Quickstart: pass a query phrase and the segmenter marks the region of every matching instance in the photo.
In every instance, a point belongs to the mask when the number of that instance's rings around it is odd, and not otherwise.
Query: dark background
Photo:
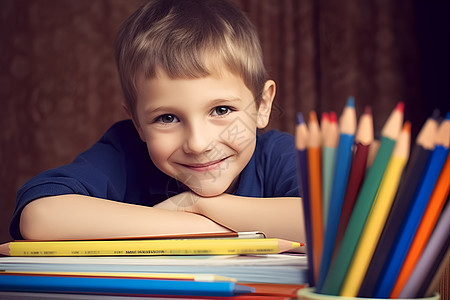
[[[277,83],[277,96],[269,127],[293,133],[296,112],[314,109],[319,113],[332,110],[340,114],[349,95],[355,96],[358,115],[366,105],[371,105],[374,113],[375,133],[377,137],[385,120],[398,101],[405,101],[405,118],[412,121],[412,133],[416,135],[425,119],[437,107],[443,116],[450,109],[450,2],[443,0],[364,0],[235,0],[247,13],[257,28],[262,42],[266,66]],[[14,207],[16,190],[27,180],[41,171],[68,163],[79,153],[94,143],[111,124],[126,117],[120,105],[122,97],[113,57],[113,41],[119,24],[136,8],[139,0],[0,0],[0,242],[9,241],[8,225]]]

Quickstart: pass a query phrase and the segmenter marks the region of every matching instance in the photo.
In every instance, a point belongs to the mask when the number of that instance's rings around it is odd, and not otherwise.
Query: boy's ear
[[[122,106],[128,116],[132,121],[142,141],[145,142],[144,136],[141,128],[138,123],[130,112],[126,105],[123,103],[122,102]]]
[[[268,125],[271,111],[272,104],[275,96],[276,90],[276,85],[274,81],[273,80],[269,80],[265,83],[261,98],[261,102],[257,112],[257,126],[260,130],[264,128]]]

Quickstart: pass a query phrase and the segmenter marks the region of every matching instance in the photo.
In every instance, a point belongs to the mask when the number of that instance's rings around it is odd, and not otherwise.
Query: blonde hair
[[[135,118],[136,93],[136,77],[142,71],[146,78],[151,79],[157,76],[157,71],[162,70],[171,78],[201,78],[218,71],[218,66],[225,66],[230,72],[241,77],[244,83],[254,95],[258,107],[261,95],[267,75],[263,62],[261,47],[255,28],[245,14],[232,4],[223,0],[150,0],[144,4],[123,23],[118,33],[116,43],[116,61],[123,91],[129,111]]]

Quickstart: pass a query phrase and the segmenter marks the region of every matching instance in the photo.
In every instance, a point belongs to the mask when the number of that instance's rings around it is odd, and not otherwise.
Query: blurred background
[[[450,110],[450,2],[444,0],[234,0],[247,13],[259,32],[269,73],[277,83],[277,95],[269,127],[293,133],[296,112],[308,113],[313,108],[319,113],[332,110],[340,114],[348,97],[354,95],[359,116],[366,105],[372,106],[377,137],[386,119],[398,101],[405,101],[405,118],[412,121],[412,131],[415,136],[426,118],[437,108],[444,114]],[[75,156],[100,138],[103,132],[115,122],[127,117],[120,105],[123,98],[114,62],[113,45],[118,26],[141,2],[134,0],[0,0],[0,242],[10,241],[8,226],[15,202],[16,190],[27,180],[41,171],[71,162]]]

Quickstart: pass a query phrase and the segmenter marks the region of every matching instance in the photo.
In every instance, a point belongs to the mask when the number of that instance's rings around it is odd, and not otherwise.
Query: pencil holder
[[[298,291],[298,300],[379,300],[381,299],[356,297],[336,296],[323,294],[315,293],[315,289],[313,288],[304,288]],[[416,298],[413,300],[440,300],[440,295],[436,292],[435,295],[431,297],[423,298]],[[408,300],[406,299],[398,299],[401,300]]]

